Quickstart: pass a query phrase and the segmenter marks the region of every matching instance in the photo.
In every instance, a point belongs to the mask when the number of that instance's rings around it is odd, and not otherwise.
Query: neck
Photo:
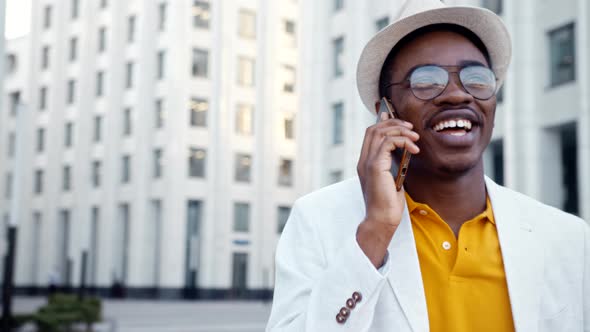
[[[439,214],[442,219],[458,234],[458,230],[464,222],[476,216],[485,210],[486,204],[486,192],[483,168],[483,163],[479,162],[477,166],[463,173],[444,176],[431,172],[409,172],[404,187],[414,201],[426,204]]]

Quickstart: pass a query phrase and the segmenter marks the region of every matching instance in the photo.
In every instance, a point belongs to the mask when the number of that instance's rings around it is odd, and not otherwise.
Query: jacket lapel
[[[504,265],[515,328],[517,332],[538,330],[538,325],[541,285],[544,267],[543,254],[543,248],[533,227],[528,221],[531,217],[527,216],[527,211],[523,211],[518,205],[512,192],[499,186],[486,177],[486,186],[494,214]]]
[[[429,326],[426,302],[419,262],[408,209],[406,204],[403,214],[402,220],[388,248],[389,251],[390,269],[388,276],[388,280],[403,311],[409,324],[413,331],[427,331]]]

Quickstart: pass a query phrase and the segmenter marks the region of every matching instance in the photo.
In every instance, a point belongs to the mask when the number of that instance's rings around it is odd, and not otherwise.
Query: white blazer
[[[383,268],[375,269],[356,242],[355,230],[366,214],[359,179],[353,178],[307,195],[297,200],[278,244],[276,255],[276,274],[273,306],[266,332],[328,332],[332,331],[375,332],[429,331],[429,323],[421,273],[409,214],[406,206],[401,223],[388,248],[389,257]],[[494,213],[504,264],[516,332],[546,331],[551,332],[590,332],[590,227],[582,220],[498,185],[486,177],[486,185]],[[362,299],[351,312],[344,324],[337,323],[336,316],[353,292],[361,293]]]

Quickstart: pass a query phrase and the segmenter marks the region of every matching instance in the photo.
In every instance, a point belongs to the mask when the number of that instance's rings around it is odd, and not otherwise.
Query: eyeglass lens
[[[424,100],[429,100],[438,96],[444,91],[448,84],[449,80],[449,72],[444,68],[437,66],[430,65],[420,67],[414,70],[410,77],[410,84],[413,94],[418,98]],[[481,66],[469,66],[462,68],[459,72],[459,77],[464,89],[474,97],[481,100],[485,100],[490,98],[494,95],[496,88],[496,82],[494,73],[488,68]]]

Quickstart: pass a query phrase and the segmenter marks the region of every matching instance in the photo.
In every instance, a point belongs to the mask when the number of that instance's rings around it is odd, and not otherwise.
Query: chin
[[[463,175],[468,173],[482,164],[481,158],[476,158],[472,156],[457,156],[454,158],[449,158],[432,164],[436,167],[436,172],[442,175],[450,176],[455,177]]]

